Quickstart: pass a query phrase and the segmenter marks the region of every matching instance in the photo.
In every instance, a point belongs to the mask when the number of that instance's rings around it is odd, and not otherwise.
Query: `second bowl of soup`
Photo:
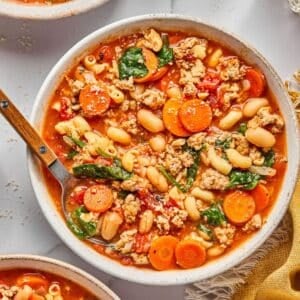
[[[238,263],[264,241],[276,226],[286,210],[295,181],[299,159],[298,142],[292,149],[289,145],[297,135],[295,118],[280,81],[274,71],[258,53],[230,35],[208,25],[181,17],[167,16],[163,17],[141,17],[113,24],[92,34],[69,51],[50,73],[41,90],[33,114],[33,121],[39,124],[42,135],[64,164],[80,180],[67,200],[68,219],[64,220],[60,215],[60,187],[46,170],[39,170],[30,159],[30,171],[38,199],[49,221],[60,234],[66,233],[66,241],[77,253],[100,268],[120,277],[144,283],[168,284],[183,283],[212,276]],[[107,241],[107,246],[99,246],[89,241],[92,236]],[[40,184],[35,184],[36,176],[42,173],[45,181]],[[293,154],[297,158],[293,166],[288,161]],[[41,201],[41,193],[47,197]]]

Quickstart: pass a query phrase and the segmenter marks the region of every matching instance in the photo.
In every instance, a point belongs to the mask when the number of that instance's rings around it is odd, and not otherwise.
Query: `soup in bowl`
[[[43,105],[44,111],[39,120],[34,112],[35,121],[40,120],[42,135],[64,164],[80,181],[68,197],[67,204],[68,218],[62,222],[68,236],[83,241],[95,259],[94,264],[103,260],[113,265],[119,276],[145,283],[152,283],[149,278],[157,277],[154,283],[176,283],[209,277],[239,262],[246,253],[251,253],[274,229],[285,210],[295,182],[297,166],[289,166],[289,137],[285,132],[296,136],[295,118],[277,75],[258,54],[234,38],[216,29],[192,20],[172,16],[154,19],[145,17],[130,20],[125,30],[121,22],[96,32],[73,48],[53,70],[38,97],[39,105]],[[47,171],[42,170],[48,191],[58,212],[60,211],[60,187]],[[107,246],[94,245],[89,240],[92,236],[106,240]],[[144,278],[132,278],[126,270],[146,274]],[[289,171],[294,181],[287,183],[285,179]],[[285,112],[292,116],[288,121]],[[81,254],[74,244],[73,249]]]
[[[108,0],[88,0],[90,1],[82,0],[0,0],[0,15],[6,15],[10,17],[26,19],[56,19],[76,15],[97,7],[105,3]]]
[[[98,299],[107,300],[120,299],[116,295],[94,277],[75,267],[65,263],[52,259],[44,257],[28,255],[4,255],[0,257],[0,293],[1,299],[26,300],[28,299],[33,300],[71,300],[79,299],[94,300]]]

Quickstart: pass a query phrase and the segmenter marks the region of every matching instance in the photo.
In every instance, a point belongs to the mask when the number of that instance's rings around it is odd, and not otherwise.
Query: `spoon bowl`
[[[0,88],[0,111],[7,120],[14,128],[31,149],[45,165],[54,176],[60,184],[62,189],[61,198],[61,205],[64,216],[67,220],[71,217],[66,208],[67,200],[73,189],[77,184],[79,180],[70,173],[58,159],[54,152],[49,147],[36,131],[4,93]],[[93,237],[91,238],[86,238],[91,242],[100,245],[108,246],[108,243],[99,237]]]

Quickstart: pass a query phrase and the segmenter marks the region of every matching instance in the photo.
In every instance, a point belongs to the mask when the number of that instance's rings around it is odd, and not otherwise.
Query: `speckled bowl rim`
[[[7,267],[3,268],[3,262],[8,263],[13,263],[32,262],[33,267],[26,267],[26,269],[37,269],[34,263],[40,262],[46,265],[49,265],[50,270],[50,266],[56,268],[58,267],[66,270],[73,274],[85,279],[92,285],[95,286],[108,296],[115,300],[121,300],[118,296],[104,284],[96,278],[88,273],[68,263],[55,259],[43,256],[27,254],[15,254],[7,255],[3,254],[5,255],[0,255],[0,272],[3,270],[18,269],[15,267]],[[68,279],[75,283],[80,285],[80,282],[77,282],[69,276],[65,276],[57,273],[56,275],[62,276],[63,278]],[[54,273],[46,268],[43,270],[38,270],[45,272]]]
[[[151,285],[178,285],[206,279],[221,273],[235,266],[251,255],[273,232],[285,214],[295,187],[299,165],[299,136],[296,115],[281,80],[273,68],[259,52],[234,35],[214,26],[208,24],[196,18],[172,14],[150,14],[121,20],[106,26],[85,37],[67,52],[52,69],[45,80],[37,96],[30,119],[37,127],[41,126],[39,116],[45,108],[53,89],[57,84],[58,79],[66,69],[70,68],[70,64],[96,41],[100,41],[103,34],[111,35],[121,29],[127,31],[133,27],[142,26],[148,22],[157,27],[160,22],[173,22],[190,23],[194,26],[200,26],[219,34],[222,40],[228,39],[233,44],[251,54],[253,60],[258,62],[266,74],[267,79],[273,83],[273,87],[277,92],[276,96],[279,100],[280,108],[286,111],[284,115],[287,129],[288,157],[293,163],[288,164],[283,186],[278,198],[266,223],[263,228],[247,241],[220,258],[206,264],[199,268],[184,270],[170,270],[159,272],[153,270],[124,266],[115,261],[97,253],[80,241],[69,231],[61,218],[50,203],[44,199],[50,199],[44,183],[40,181],[40,172],[37,162],[29,152],[28,155],[28,166],[32,184],[39,203],[43,212],[51,226],[66,244],[77,254],[95,267],[117,277],[134,282]]]
[[[79,14],[87,11],[92,9],[105,3],[110,0],[74,0],[70,2],[48,6],[24,5],[17,3],[9,2],[6,0],[0,0],[0,15],[8,16],[14,18],[38,20],[42,20],[57,19],[71,16]]]

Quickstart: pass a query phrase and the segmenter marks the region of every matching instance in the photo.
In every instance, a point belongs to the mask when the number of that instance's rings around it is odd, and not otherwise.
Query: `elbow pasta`
[[[44,123],[43,135],[63,163],[78,180],[67,200],[68,224],[72,233],[97,252],[126,265],[136,265],[163,271],[167,269],[187,267],[186,253],[191,245],[196,249],[196,258],[187,268],[201,267],[206,261],[224,255],[247,240],[265,224],[280,190],[287,164],[286,132],[280,110],[263,73],[255,66],[249,65],[239,56],[215,41],[182,32],[161,32],[152,27],[131,35],[119,37],[108,42],[102,41],[96,49],[87,53],[62,81],[49,104]],[[158,256],[170,242],[174,254],[167,264],[162,264]],[[90,237],[107,241],[109,246],[94,247]],[[50,180],[45,176],[48,187],[53,195],[58,195]],[[48,293],[50,300],[61,296]],[[54,200],[60,209],[59,198]]]

